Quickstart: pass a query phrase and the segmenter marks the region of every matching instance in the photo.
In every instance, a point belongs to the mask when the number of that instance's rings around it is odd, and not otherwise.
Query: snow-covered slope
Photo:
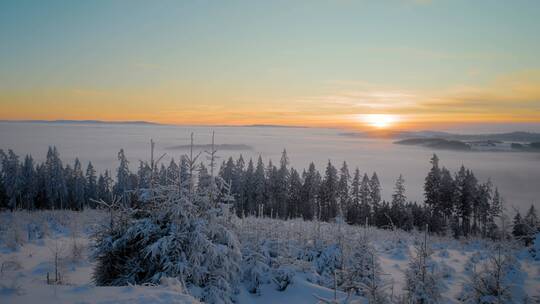
[[[0,213],[0,303],[199,303],[174,280],[164,281],[162,286],[96,287],[92,281],[93,263],[88,257],[92,227],[107,219],[104,213],[89,210],[81,213],[63,211]],[[263,281],[258,294],[248,293],[247,282],[243,282],[237,297],[238,303],[316,303],[322,298],[331,300],[335,297],[332,282],[319,271],[320,263],[317,248],[327,248],[322,250],[331,257],[331,245],[340,242],[347,243],[347,248],[354,248],[360,238],[368,238],[378,256],[387,293],[395,299],[404,294],[405,272],[414,253],[414,247],[424,235],[416,232],[391,231],[342,225],[294,220],[285,221],[257,218],[235,219],[233,224],[246,254],[251,249],[258,248],[272,258],[272,267],[290,274],[291,279],[284,291],[278,291],[272,270],[267,273],[268,281]],[[432,259],[439,269],[443,303],[459,303],[458,299],[463,293],[463,285],[470,281],[471,273],[488,260],[494,244],[488,241],[476,240],[458,241],[446,238],[430,237],[429,244],[433,250]],[[514,272],[506,274],[512,282],[511,287],[517,303],[522,303],[525,296],[534,297],[540,296],[540,263],[526,248],[516,248],[511,251],[519,263]],[[59,284],[47,284],[47,272],[51,281],[55,280],[55,254],[59,257],[58,268],[61,279]],[[366,302],[364,298],[354,296],[349,298],[360,303]],[[336,298],[344,300],[347,294],[337,291]]]

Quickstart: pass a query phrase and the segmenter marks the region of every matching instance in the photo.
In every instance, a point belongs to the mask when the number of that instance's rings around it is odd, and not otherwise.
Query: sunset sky
[[[140,120],[178,124],[274,124],[360,128],[366,126],[381,128],[433,128],[464,123],[540,123],[540,1],[401,0],[383,1],[326,0],[293,1],[31,1],[0,1],[0,119],[71,119]]]

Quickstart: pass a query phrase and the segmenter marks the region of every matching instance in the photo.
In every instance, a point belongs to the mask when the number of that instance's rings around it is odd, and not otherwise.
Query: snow
[[[54,211],[0,213],[0,303],[198,303],[195,292],[190,296],[173,281],[163,281],[161,286],[96,287],[92,280],[93,262],[88,257],[91,231],[96,224],[106,219],[106,214],[98,211],[89,210],[84,212]],[[338,227],[331,223],[306,222],[299,220],[284,221],[251,217],[243,219],[235,219],[233,224],[244,249],[248,246],[255,250],[260,243],[261,255],[265,258],[271,258],[274,264],[265,275],[270,279],[262,283],[258,294],[249,293],[246,282],[241,283],[236,299],[239,304],[248,303],[316,303],[320,298],[334,299],[334,290],[329,286],[320,286],[321,276],[317,271],[317,246],[328,248],[337,241]],[[474,268],[478,270],[493,252],[494,243],[484,240],[455,240],[443,237],[430,236],[428,241],[433,251],[431,258],[440,271],[441,277],[443,303],[458,303],[458,298],[463,292],[463,285],[469,282],[470,275]],[[414,252],[414,247],[423,237],[422,233],[384,230],[343,225],[344,241],[352,246],[362,237],[367,236],[377,255],[383,273],[382,277],[388,284],[387,292],[397,297],[404,294],[405,280],[404,273]],[[516,270],[508,272],[508,279],[512,281],[514,296],[521,300],[525,294],[531,297],[540,296],[540,261],[534,258],[533,250],[538,247],[538,235],[533,248],[510,248],[519,264]],[[52,278],[54,271],[54,251],[59,251],[62,283],[58,285],[47,285],[47,272]],[[272,280],[278,269],[290,273],[290,283],[282,292]],[[362,298],[357,296],[351,298],[361,303],[368,303]],[[338,291],[337,298],[344,299],[346,294]]]

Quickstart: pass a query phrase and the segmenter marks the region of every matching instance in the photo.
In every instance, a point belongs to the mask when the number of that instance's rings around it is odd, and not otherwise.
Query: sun
[[[398,121],[398,117],[396,115],[388,114],[367,114],[365,115],[360,115],[360,120],[364,123],[370,126],[375,128],[382,129],[388,128],[392,126]]]

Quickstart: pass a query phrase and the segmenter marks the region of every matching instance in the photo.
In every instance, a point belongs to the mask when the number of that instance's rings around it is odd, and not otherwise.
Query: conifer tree
[[[347,215],[346,211],[349,209],[350,203],[350,191],[349,187],[350,175],[347,164],[348,163],[344,162],[340,170],[340,174],[338,184],[338,208],[339,208],[338,212],[343,216]]]
[[[67,196],[68,192],[64,173],[64,169],[57,150],[56,147],[49,147],[45,164],[46,180],[46,193],[49,206],[54,209],[58,208],[63,209],[66,207],[67,200]]]
[[[319,193],[320,189],[321,179],[319,172],[317,171],[313,162],[311,162],[307,171],[304,172],[303,177],[304,182],[302,189],[302,201],[303,205],[302,209],[303,213],[303,218],[306,220],[312,220],[318,218],[319,210]]]
[[[325,171],[325,175],[322,182],[320,189],[321,211],[321,220],[326,221],[335,218],[338,214],[338,178],[336,169],[329,160]]]
[[[119,166],[117,170],[117,175],[116,184],[114,188],[114,194],[119,197],[123,197],[124,199],[128,191],[132,190],[132,188],[130,176],[131,174],[128,167],[129,163],[126,157],[123,149],[121,149],[118,154],[118,161],[120,162]]]
[[[74,164],[72,176],[73,180],[72,184],[73,190],[72,188],[73,198],[72,196],[73,202],[73,208],[77,210],[82,210],[86,202],[86,197],[85,193],[86,185],[86,181],[85,177],[83,173],[81,163],[77,157]]]
[[[87,203],[92,207],[96,207],[94,201],[98,199],[98,184],[97,186],[98,181],[96,175],[96,171],[93,166],[91,162],[89,162],[87,166],[86,172],[85,177],[86,175],[86,187],[85,191]]]
[[[266,178],[264,165],[260,154],[258,158],[256,170],[254,174],[254,183],[253,188],[254,186],[255,195],[254,199],[257,210],[262,210],[262,208],[266,207],[267,203],[266,184]],[[265,214],[258,214],[259,216],[263,216]],[[267,210],[263,210],[263,212],[268,212]]]
[[[27,155],[22,166],[21,171],[21,180],[22,184],[21,187],[22,199],[21,203],[22,207],[28,209],[26,210],[31,210],[35,208],[35,205],[34,205],[37,193],[37,186],[38,186],[36,173],[33,160],[31,156]]]

